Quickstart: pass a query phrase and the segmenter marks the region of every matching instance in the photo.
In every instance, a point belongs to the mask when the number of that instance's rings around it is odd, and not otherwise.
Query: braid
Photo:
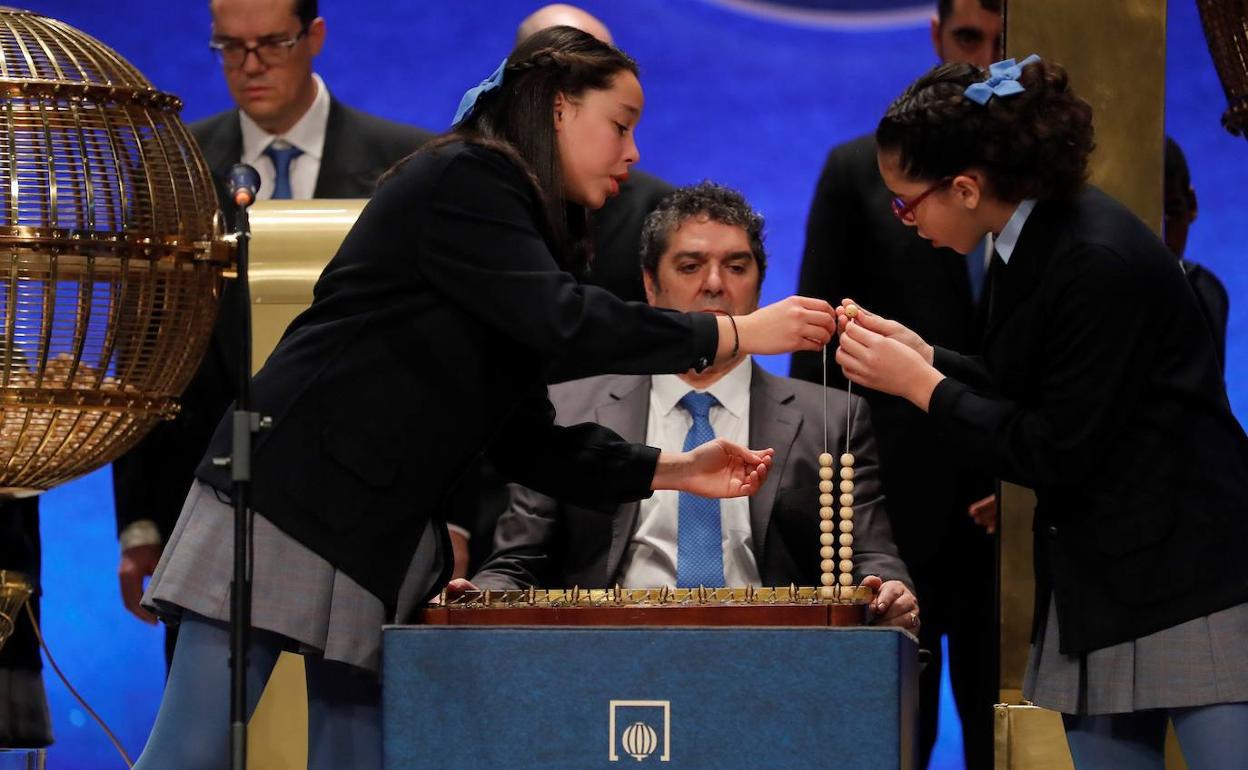
[[[1071,90],[1065,69],[1055,63],[1040,61],[1024,67],[1018,79],[1025,91],[981,105],[964,95],[967,87],[988,77],[986,70],[967,64],[950,64],[937,67],[914,82],[891,106],[877,129],[876,137],[879,150],[898,153],[902,170],[913,179],[935,180],[974,168],[982,171],[992,192],[1003,200],[1016,201],[1031,197],[1042,198],[1070,197],[1086,182],[1088,157],[1094,147],[1091,108]]]

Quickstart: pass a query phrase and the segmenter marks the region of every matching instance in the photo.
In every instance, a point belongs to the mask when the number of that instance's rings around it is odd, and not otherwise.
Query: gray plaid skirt
[[[1177,708],[1248,701],[1248,604],[1242,604],[1185,622],[1143,637],[1079,655],[1063,655],[1059,650],[1056,597],[1050,597],[1048,616],[1038,644],[1032,644],[1024,683],[1023,696],[1038,706],[1069,714],[1102,715],[1154,709]]]
[[[422,536],[400,592],[397,618],[389,618],[380,599],[258,514],[254,516],[252,626],[280,634],[292,641],[291,650],[357,666],[375,672],[380,668],[381,626],[403,618],[432,589],[443,564],[439,540],[430,523]],[[198,481],[192,487],[143,599],[143,604],[167,622],[176,623],[184,609],[214,620],[228,623],[230,612],[230,584],[233,572],[233,507],[211,487]]]

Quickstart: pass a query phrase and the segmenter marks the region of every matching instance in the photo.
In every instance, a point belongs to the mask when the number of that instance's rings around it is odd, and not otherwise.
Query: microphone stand
[[[232,442],[230,456],[214,458],[214,465],[230,467],[234,516],[233,577],[231,586],[230,633],[230,770],[246,770],[247,716],[247,677],[251,610],[252,522],[250,511],[252,443],[254,435],[271,424],[271,420],[251,410],[252,328],[248,271],[250,231],[248,208],[254,201],[259,182],[255,170],[245,166],[231,171],[232,194],[236,205],[237,309],[242,325],[237,392],[232,418]],[[253,176],[238,176],[246,172]]]

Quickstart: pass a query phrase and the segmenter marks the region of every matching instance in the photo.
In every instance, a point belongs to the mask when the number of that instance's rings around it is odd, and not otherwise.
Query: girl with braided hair
[[[1248,751],[1248,535],[1248,439],[1229,409],[1214,344],[1192,292],[1163,243],[1123,205],[1085,182],[1093,140],[1092,109],[1075,94],[1061,65],[1031,57],[994,64],[989,72],[967,65],[943,65],[920,78],[893,103],[876,130],[879,166],[897,216],[928,240],[968,253],[989,233],[994,236],[982,357],[971,358],[929,345],[901,324],[866,312],[837,308],[843,333],[836,359],[851,381],[907,399],[933,419],[953,452],[970,466],[1034,489],[1037,604],[1024,696],[1038,705],[1061,711],[1077,768],[1162,768],[1166,720],[1172,719],[1191,770],[1241,766]]]
[[[293,322],[253,382],[255,408],[274,422],[256,441],[253,462],[254,563],[248,696],[253,709],[282,649],[305,652],[309,703],[309,768],[380,768],[380,627],[438,593],[453,565],[441,507],[467,465],[484,452],[501,473],[555,497],[607,510],[662,488],[718,497],[753,494],[765,479],[772,455],[718,440],[681,454],[630,444],[596,424],[556,427],[544,384],[556,365],[566,377],[606,373],[678,373],[743,353],[773,353],[822,347],[836,330],[833,309],[825,302],[794,297],[739,318],[662,311],[578,284],[572,274],[589,259],[587,211],[602,206],[638,157],[633,134],[644,103],[636,66],[624,53],[577,30],[557,26],[524,40],[490,78],[466,94],[451,131],[390,171],[318,281],[311,306]],[[230,452],[230,421],[222,421],[144,599],[145,607],[182,626],[159,713],[138,769],[216,770],[227,764],[228,714],[227,682],[231,522],[229,470],[212,462]]]

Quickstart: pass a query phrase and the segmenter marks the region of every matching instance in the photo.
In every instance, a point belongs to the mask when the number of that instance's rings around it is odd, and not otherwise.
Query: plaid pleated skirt
[[[1132,640],[1082,654],[1064,655],[1059,650],[1056,598],[1051,596],[1047,620],[1037,643],[1032,645],[1024,681],[1024,697],[1039,706],[1069,714],[1102,715],[1154,709],[1179,708],[1248,701],[1248,604],[1241,604]]]
[[[401,619],[433,589],[443,563],[439,539],[430,524],[422,535],[400,592],[397,617],[387,617],[383,601],[258,514],[254,516],[252,626],[276,633],[291,640],[291,650],[353,665],[374,672],[380,668],[381,626]],[[143,599],[143,605],[170,623],[177,623],[183,610],[226,623],[230,614],[230,587],[233,571],[233,507],[211,487],[197,480],[193,485]]]

